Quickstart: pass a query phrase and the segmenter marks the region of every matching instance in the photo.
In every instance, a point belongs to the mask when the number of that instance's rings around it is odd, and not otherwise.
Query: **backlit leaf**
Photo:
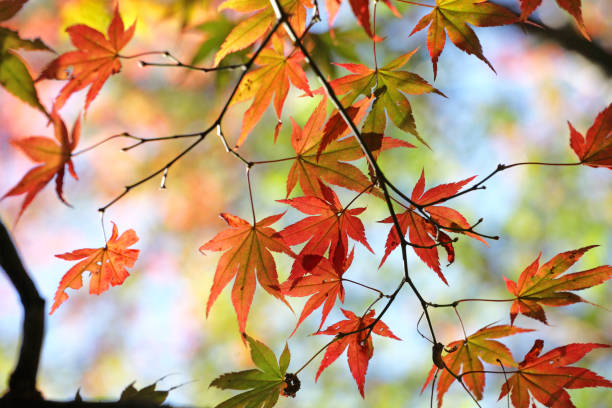
[[[139,240],[133,229],[125,230],[119,237],[117,226],[113,223],[112,234],[105,247],[97,248],[84,248],[55,256],[59,258],[70,261],[82,260],[71,268],[63,277],[56,292],[50,314],[54,312],[68,297],[66,289],[80,289],[83,285],[82,274],[90,271],[89,293],[98,295],[109,289],[109,286],[121,285],[129,275],[127,268],[133,267],[140,250],[128,248]]]
[[[575,408],[566,389],[576,389],[588,387],[605,387],[612,388],[612,382],[585,368],[567,366],[576,362],[593,349],[610,347],[609,345],[592,343],[575,343],[556,348],[539,357],[544,341],[537,339],[531,351],[525,355],[524,360],[518,365],[517,370],[503,385],[499,399],[510,393],[511,401],[515,408],[529,408],[531,400],[536,400],[550,408]]]
[[[588,130],[586,134],[586,138],[580,133],[568,122],[570,133],[570,144],[572,148],[581,161],[581,163],[594,167],[606,167],[612,170],[612,103],[608,107],[598,114],[593,124]]]
[[[370,360],[373,355],[373,348],[372,337],[369,333],[369,326],[374,324],[371,333],[399,340],[401,340],[392,333],[386,324],[379,320],[375,325],[375,312],[372,308],[368,313],[361,317],[356,316],[353,312],[347,310],[341,309],[347,319],[336,323],[330,326],[324,331],[319,331],[314,334],[324,334],[337,336],[341,336],[327,347],[325,354],[316,375],[315,380],[317,380],[323,370],[336,360],[344,351],[348,346],[347,358],[349,367],[358,387],[360,393],[365,399],[364,390],[365,378]],[[350,333],[356,332],[348,335],[341,335],[344,333]]]
[[[506,8],[486,0],[437,0],[432,12],[421,18],[411,33],[411,35],[429,26],[427,34],[427,47],[433,64],[434,78],[437,74],[437,65],[438,59],[444,48],[447,34],[454,45],[468,54],[473,54],[483,61],[494,70],[491,64],[483,54],[482,47],[475,33],[468,25],[469,24],[480,27],[497,26],[511,24],[518,21],[518,17],[513,12]]]
[[[71,158],[72,152],[78,143],[81,132],[80,117],[75,123],[71,135],[69,135],[64,122],[57,114],[53,114],[52,119],[54,127],[55,139],[38,136],[32,136],[21,139],[10,140],[12,144],[24,152],[30,160],[41,164],[29,170],[17,184],[0,199],[12,196],[27,194],[21,206],[18,218],[20,217],[38,193],[55,177],[56,183],[56,192],[60,200],[67,204],[63,196],[63,180],[66,166],[73,177],[78,180]]]
[[[283,214],[271,216],[257,222],[254,226],[239,217],[226,213],[219,214],[230,227],[219,233],[212,239],[200,247],[200,251],[226,251],[221,257],[218,263],[206,308],[207,317],[218,296],[231,280],[236,276],[231,298],[237,315],[240,333],[245,333],[247,319],[256,286],[256,276],[259,283],[267,292],[286,303],[285,299],[281,292],[274,259],[270,251],[283,252],[293,256],[293,252],[289,249],[284,240],[270,225],[279,220]]]
[[[66,30],[70,36],[71,41],[78,51],[71,51],[63,54],[49,63],[38,79],[66,79],[68,68],[72,66],[72,73],[68,76],[69,81],[62,89],[54,103],[53,110],[56,111],[62,107],[73,93],[90,86],[85,103],[85,111],[95,98],[110,75],[118,73],[122,67],[119,58],[119,53],[132,38],[135,30],[135,23],[126,30],[117,7],[116,6],[113,18],[107,30],[107,37],[102,33],[88,26],[80,24],[71,26]]]
[[[547,324],[543,305],[550,306],[564,306],[579,302],[586,302],[583,298],[572,292],[601,284],[612,277],[612,266],[604,265],[589,270],[562,275],[589,250],[596,246],[589,246],[579,249],[560,253],[543,265],[539,267],[539,257],[521,273],[517,283],[504,277],[508,291],[516,297],[511,307],[510,315],[512,323],[519,313]]]

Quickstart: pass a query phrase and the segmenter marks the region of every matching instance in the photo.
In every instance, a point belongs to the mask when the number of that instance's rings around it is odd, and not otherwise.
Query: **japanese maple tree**
[[[431,353],[417,361],[395,361],[411,370],[432,364],[429,373],[419,373],[424,391],[431,386],[431,394],[421,400],[423,406],[453,406],[445,397],[454,386],[476,406],[575,407],[569,389],[596,387],[612,388],[609,374],[574,365],[589,353],[600,359],[611,346],[603,341],[561,343],[549,332],[570,305],[591,302],[575,292],[605,284],[612,276],[612,266],[603,264],[569,272],[589,250],[611,253],[605,242],[592,243],[585,233],[573,250],[549,246],[520,254],[509,238],[484,232],[480,207],[467,208],[460,199],[499,181],[498,174],[520,166],[558,168],[560,172],[588,171],[589,183],[600,186],[612,167],[612,103],[606,99],[591,115],[590,125],[579,125],[575,112],[563,112],[570,132],[557,138],[553,150],[573,151],[579,160],[560,162],[548,159],[493,165],[489,174],[467,177],[437,174],[433,166],[420,166],[422,159],[435,154],[441,143],[422,116],[425,110],[433,120],[442,116],[434,104],[453,104],[440,82],[447,39],[462,52],[456,61],[475,56],[491,68],[508,61],[494,56],[476,35],[484,27],[515,25],[532,30],[550,30],[532,16],[542,0],[520,0],[512,4],[483,0],[390,1],[350,0],[215,0],[175,2],[163,18],[180,16],[182,40],[193,26],[207,34],[195,56],[143,46],[136,21],[122,14],[129,1],[107,1],[105,30],[82,22],[65,27],[71,45],[51,57],[53,38],[22,38],[20,25],[11,23],[29,4],[27,0],[0,0],[0,85],[49,125],[45,135],[24,127],[9,143],[37,165],[21,175],[5,174],[14,184],[0,199],[25,195],[13,219],[24,219],[53,178],[58,201],[70,206],[63,193],[80,198],[81,190],[64,186],[66,169],[76,181],[79,160],[116,140],[131,141],[122,150],[184,142],[180,150],[162,149],[148,157],[137,175],[123,174],[130,184],[113,195],[102,189],[108,201],[99,210],[102,245],[91,249],[87,242],[55,257],[75,263],[59,278],[49,314],[57,316],[77,307],[73,292],[86,309],[88,297],[78,292],[88,279],[89,295],[126,290],[128,276],[145,274],[157,262],[155,250],[135,247],[140,237],[128,222],[114,223],[108,238],[106,214],[152,179],[161,180],[161,189],[173,189],[166,181],[188,156],[202,163],[218,159],[197,148],[219,143],[245,174],[242,205],[219,213],[226,225],[198,226],[199,253],[215,260],[217,269],[200,271],[212,283],[199,315],[201,329],[231,301],[234,312],[231,334],[256,368],[211,375],[210,387],[239,391],[215,407],[270,408],[289,396],[300,407],[313,384],[302,386],[304,376],[324,382],[332,364],[346,352],[347,367],[362,398],[368,398],[368,370],[375,358],[374,344],[409,349],[414,346],[396,336],[412,330]],[[177,94],[192,86],[208,100],[188,126],[199,130],[184,133],[154,127],[155,134],[141,137],[126,131],[99,138],[89,120],[108,84],[138,87],[147,80],[125,71],[137,63],[151,72],[182,71],[180,79],[170,79]],[[21,297],[25,314],[23,348],[0,406],[25,406],[46,402],[35,384],[44,330],[44,303],[23,266],[4,224],[0,223],[0,263]],[[458,240],[477,243],[472,250],[486,255],[495,240],[507,245],[489,284],[505,296],[467,294],[446,303],[440,302],[458,282],[445,273],[456,260],[464,261],[469,251]],[[171,390],[157,390],[157,381],[139,390],[129,383],[116,406],[161,405]],[[580,41],[591,41],[601,28],[590,29],[580,0],[555,0],[572,17]],[[313,329],[319,344],[299,366],[292,365],[290,347],[307,344],[303,331]],[[294,319],[285,323],[282,352],[276,357],[271,333],[283,315],[280,307],[294,313]],[[118,92],[109,122],[137,100]],[[252,173],[266,168],[275,177],[273,190],[257,183]],[[380,24],[398,23],[409,28],[403,36],[380,34]],[[255,295],[271,295],[275,303],[263,320]],[[538,338],[529,352],[520,347],[535,333],[554,345],[542,355],[544,341]],[[45,61],[29,67],[24,52],[39,51]],[[344,27],[337,27],[341,8],[352,30],[343,44]],[[520,273],[509,267],[519,258],[535,259]],[[486,305],[506,307],[492,324]],[[433,65],[433,73],[417,60],[420,46]],[[177,177],[203,177],[199,168],[177,171]],[[199,180],[204,189],[204,201],[214,200],[213,187]],[[401,310],[400,295],[411,299],[416,310]],[[599,223],[610,234],[610,216],[604,213]],[[444,310],[455,313],[451,322],[439,318]],[[118,162],[95,163],[103,168],[121,167]],[[431,280],[439,288],[431,292],[421,282]],[[465,316],[479,325],[466,331]],[[77,391],[74,404],[89,406]],[[229,302],[222,294],[231,282],[232,286]],[[479,115],[462,105],[462,115]],[[196,206],[189,190],[186,207]],[[419,269],[429,269],[438,276],[419,274]],[[411,163],[419,163],[420,172],[411,173]],[[600,190],[586,199],[601,200]],[[537,142],[524,138],[521,148]],[[85,88],[84,102],[74,102]],[[392,319],[392,313],[403,314],[403,320]],[[65,122],[75,123],[69,132]]]

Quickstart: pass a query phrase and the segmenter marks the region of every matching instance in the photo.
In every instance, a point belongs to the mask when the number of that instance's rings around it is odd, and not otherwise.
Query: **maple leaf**
[[[612,102],[608,107],[598,114],[593,124],[587,131],[586,138],[580,133],[568,122],[570,133],[570,146],[583,163],[592,167],[606,167],[612,170]]]
[[[42,112],[51,119],[45,108],[41,103],[31,75],[26,63],[15,50],[19,49],[28,50],[36,50],[53,51],[37,37],[35,40],[22,39],[17,32],[0,26],[0,85],[23,101]],[[5,6],[0,2],[0,16],[5,12],[10,11],[10,5]],[[3,10],[3,7],[9,7],[9,10]]]
[[[285,56],[283,41],[274,36],[271,48],[263,49],[254,63],[262,66],[247,74],[241,82],[231,103],[232,104],[248,100],[254,98],[250,108],[245,112],[240,136],[235,146],[240,146],[257,123],[274,97],[274,106],[279,122],[283,106],[289,90],[290,83],[302,90],[308,95],[312,96],[306,75],[299,63],[305,58],[301,52],[294,52],[289,56]]]
[[[286,374],[290,361],[290,352],[287,344],[278,360],[278,363],[271,349],[261,342],[245,335],[250,348],[251,359],[257,368],[248,370],[223,374],[211,382],[210,386],[216,387],[220,389],[248,390],[229,399],[219,404],[214,408],[248,407],[253,408],[269,408],[275,405],[280,395],[294,395],[299,389],[299,381],[293,374]],[[292,375],[297,383],[297,389],[289,390],[289,382]]]
[[[305,276],[293,280],[289,279],[281,285],[281,290],[285,296],[298,297],[311,296],[306,303],[301,313],[295,328],[291,335],[293,335],[302,322],[314,311],[324,304],[322,311],[322,319],[318,329],[320,331],[337,298],[343,303],[345,294],[344,288],[342,284],[342,277],[344,273],[350,266],[353,260],[354,250],[352,250],[344,263],[342,269],[337,269],[326,257],[319,260],[314,268]]]
[[[50,116],[53,122],[55,139],[39,136],[33,136],[11,141],[13,145],[20,149],[33,161],[41,164],[29,170],[17,184],[3,196],[0,200],[10,196],[26,194],[25,198],[21,206],[17,219],[19,219],[25,210],[40,191],[55,177],[56,183],[56,192],[60,200],[68,205],[63,196],[63,181],[66,165],[73,178],[78,180],[71,158],[71,154],[80,140],[81,128],[80,116],[76,121],[70,135],[62,119],[55,113]]]
[[[360,192],[366,190],[372,183],[366,175],[356,167],[346,162],[358,160],[365,156],[355,136],[331,143],[319,154],[320,147],[326,115],[326,99],[323,98],[305,125],[303,129],[292,119],[292,127],[291,143],[296,155],[295,160],[289,172],[286,185],[287,197],[291,193],[298,182],[305,195],[322,197],[319,180],[355,191]],[[384,136],[378,148],[382,151],[398,147],[406,147],[411,148],[416,147],[407,142]],[[357,120],[365,111],[366,106],[363,104],[358,106],[354,116]],[[382,197],[382,193],[377,189],[372,189],[372,194]],[[363,135],[366,143],[370,140],[367,135]],[[374,151],[375,145],[368,143],[369,147]]]
[[[338,95],[344,95],[341,102],[345,106],[350,106],[361,94],[367,97],[374,96],[372,107],[364,125],[363,133],[382,138],[386,125],[386,118],[385,113],[398,128],[417,137],[423,144],[427,145],[425,141],[420,137],[416,128],[411,106],[405,95],[421,95],[427,93],[435,93],[444,96],[443,94],[418,75],[407,71],[400,70],[410,59],[418,49],[416,49],[399,57],[379,69],[372,69],[360,64],[337,64],[353,73],[334,80],[329,83]],[[338,138],[338,134],[327,127],[319,150],[321,151],[332,141]],[[342,125],[347,126],[342,120]]]
[[[412,31],[411,35],[429,26],[427,34],[427,46],[433,65],[434,79],[437,75],[437,61],[444,48],[447,34],[455,46],[468,54],[473,54],[483,61],[494,71],[493,67],[483,54],[482,47],[475,33],[467,24],[482,27],[506,25],[518,22],[518,17],[511,10],[486,0],[437,0],[432,12],[422,17]]]
[[[243,13],[255,13],[238,24],[228,35],[215,56],[214,64],[216,67],[226,55],[244,49],[265,36],[272,27],[276,19],[275,15],[269,0],[227,0],[218,7],[218,11],[228,9]],[[306,9],[313,7],[311,0],[280,0],[280,3],[285,13],[290,16],[289,21],[298,34],[302,34],[305,28],[306,14]]]
[[[347,319],[336,323],[330,326],[324,331],[319,331],[315,334],[321,334],[336,335],[336,340],[328,346],[316,375],[315,380],[316,381],[324,369],[334,362],[344,351],[348,346],[347,359],[350,370],[357,384],[361,396],[365,398],[364,391],[365,376],[368,368],[369,362],[373,355],[373,349],[372,336],[370,335],[368,327],[375,322],[374,316],[375,312],[373,309],[363,316],[358,317],[350,311],[341,309],[342,312]],[[379,320],[372,328],[372,333],[398,340],[402,340],[392,333],[386,324]],[[344,333],[353,333],[347,335]]]
[[[62,107],[73,93],[91,85],[87,93],[85,104],[85,111],[95,98],[104,84],[111,75],[119,72],[121,68],[119,53],[132,38],[135,30],[135,22],[126,31],[117,6],[115,7],[113,18],[107,30],[108,39],[100,32],[88,26],[81,24],[70,26],[66,30],[70,36],[71,42],[78,50],[64,53],[49,63],[38,79],[66,79],[66,70],[72,65],[73,70],[69,77],[68,83],[63,87],[54,103],[53,110],[57,111]]]
[[[109,285],[116,286],[122,284],[129,275],[127,268],[133,267],[140,250],[128,248],[139,240],[133,229],[126,230],[118,237],[118,230],[114,222],[112,234],[104,247],[98,248],[85,248],[54,256],[69,261],[84,259],[72,267],[62,278],[56,292],[50,314],[54,312],[68,297],[65,291],[67,288],[78,289],[83,287],[82,274],[90,271],[89,293],[98,295],[109,289]]]
[[[360,243],[373,252],[367,241],[363,224],[357,216],[363,212],[365,208],[355,208],[351,209],[343,208],[337,196],[333,190],[319,181],[323,198],[312,196],[306,196],[276,201],[287,204],[304,213],[312,215],[284,228],[280,233],[285,242],[291,246],[307,242],[294,262],[289,279],[294,280],[299,278],[314,268],[329,248],[329,257],[335,267],[339,270],[343,270],[348,249],[348,236]]]
[[[409,242],[414,245],[413,249],[422,261],[435,271],[444,282],[448,284],[440,268],[436,243],[438,243],[447,251],[449,264],[454,261],[454,251],[451,239],[447,234],[439,230],[428,220],[414,211],[412,206],[404,212],[396,215],[403,234],[408,233]],[[424,207],[424,209],[440,227],[447,228],[453,232],[462,233],[486,243],[481,237],[469,231],[459,231],[463,229],[467,229],[471,226],[460,213],[451,208],[434,204],[454,195],[464,186],[477,176],[471,177],[458,182],[439,185],[425,191],[424,169],[412,192],[411,200],[415,203]],[[401,244],[395,226],[391,226],[385,245],[385,253],[379,266],[383,265],[388,255]],[[386,223],[393,223],[392,216],[380,221]]]
[[[369,37],[374,37],[374,33],[372,31],[370,21],[370,14],[369,10],[370,0],[348,0],[354,15],[357,19],[358,23],[362,26]],[[328,13],[329,27],[331,28],[337,16],[338,10],[343,0],[326,0],[326,6]],[[400,18],[401,16],[390,0],[383,0],[396,17]]]
[[[576,20],[578,28],[582,35],[589,40],[591,40],[586,30],[582,16],[581,7],[581,0],[556,0],[559,7],[567,11]],[[521,20],[525,21],[533,12],[536,9],[542,4],[542,0],[519,0],[521,11]]]
[[[445,350],[451,350],[441,357],[446,367],[439,376],[437,387],[438,408],[442,406],[444,396],[455,379],[448,370],[457,375],[465,374],[461,378],[477,400],[482,400],[485,383],[485,376],[483,362],[495,365],[500,361],[506,367],[515,366],[515,362],[509,349],[503,344],[492,339],[510,336],[515,334],[534,331],[530,329],[524,329],[507,325],[487,326],[479,330],[465,339],[452,342],[445,346]],[[423,391],[431,380],[438,367],[434,365],[423,387]]]
[[[547,407],[556,408],[575,408],[566,389],[574,389],[590,387],[605,387],[612,388],[612,382],[585,368],[567,366],[576,362],[593,349],[610,347],[609,345],[593,343],[575,343],[556,348],[539,357],[539,355],[543,347],[543,340],[538,339],[519,365],[517,370],[502,387],[500,399],[510,392],[511,400],[515,408],[528,408],[530,403],[530,396]]]
[[[248,222],[234,215],[226,213],[219,214],[230,227],[219,233],[212,239],[200,247],[200,251],[226,251],[221,257],[218,263],[206,308],[207,317],[212,306],[220,293],[231,280],[236,277],[232,292],[232,300],[237,316],[240,333],[245,332],[247,318],[254,294],[256,283],[256,276],[259,283],[267,292],[284,302],[289,306],[281,292],[274,259],[270,251],[281,252],[295,256],[286,244],[282,236],[269,226],[279,220],[284,214],[273,215],[259,221],[253,226]]]
[[[539,266],[539,257],[521,273],[517,283],[504,277],[507,288],[516,298],[511,306],[510,317],[512,323],[519,313],[547,324],[546,316],[542,305],[553,306],[563,306],[586,301],[571,291],[580,290],[601,284],[612,277],[612,266],[605,265],[584,271],[561,275],[584,255],[583,254],[595,246],[589,246],[558,254],[542,266]]]

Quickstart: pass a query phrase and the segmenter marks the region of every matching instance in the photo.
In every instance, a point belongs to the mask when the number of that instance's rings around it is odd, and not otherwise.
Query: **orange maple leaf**
[[[283,41],[275,36],[272,41],[272,46],[263,50],[255,61],[260,67],[246,75],[240,84],[231,104],[237,103],[254,98],[250,108],[245,112],[240,136],[235,146],[242,145],[253,128],[262,116],[272,100],[277,116],[280,120],[283,107],[291,83],[298,88],[304,91],[307,95],[312,96],[306,75],[299,63],[305,58],[301,52],[295,52],[288,56],[285,56]]]
[[[137,259],[140,250],[127,248],[138,241],[138,237],[133,229],[127,230],[118,237],[118,230],[114,222],[112,234],[105,247],[80,249],[55,256],[62,259],[70,261],[82,260],[71,268],[63,277],[56,292],[50,314],[54,312],[68,297],[65,291],[67,288],[78,289],[83,287],[82,274],[89,271],[91,275],[89,286],[89,293],[98,295],[107,290],[110,285],[114,286],[122,284],[129,274],[126,268],[131,268]]]
[[[53,122],[55,139],[39,136],[32,136],[17,140],[11,140],[12,144],[20,149],[33,161],[42,164],[29,170],[17,184],[0,199],[1,200],[9,196],[26,194],[17,218],[18,220],[24,211],[40,191],[55,177],[56,181],[56,191],[59,198],[63,203],[69,205],[63,197],[63,181],[66,164],[72,177],[78,180],[71,158],[71,154],[80,140],[81,126],[80,117],[76,120],[70,137],[62,119],[55,112],[51,117]]]
[[[593,124],[588,130],[586,134],[586,138],[580,133],[568,122],[570,130],[570,145],[583,164],[593,167],[606,167],[612,170],[612,102],[608,107],[598,114]]]
[[[110,76],[119,72],[121,68],[121,64],[119,60],[119,52],[132,39],[135,28],[135,22],[126,31],[117,7],[115,7],[113,18],[107,30],[108,39],[100,32],[88,26],[81,24],[74,25],[66,28],[72,43],[78,50],[65,53],[49,63],[37,80],[44,79],[67,79],[66,71],[68,67],[73,66],[73,72],[68,76],[69,82],[63,87],[54,103],[53,110],[56,111],[62,107],[73,93],[91,85],[86,97],[85,111],[95,98],[103,85]]]
[[[281,291],[274,259],[270,251],[283,252],[294,257],[293,251],[285,244],[283,238],[269,226],[279,220],[284,214],[273,215],[257,222],[254,226],[237,216],[227,213],[219,214],[230,227],[219,233],[212,239],[200,247],[201,252],[205,250],[216,251],[226,251],[221,257],[218,263],[209,297],[207,302],[206,313],[208,315],[212,306],[220,293],[231,280],[236,277],[232,292],[232,301],[237,315],[240,333],[245,332],[247,318],[254,294],[256,283],[256,275],[260,284],[267,292],[286,303],[290,308]]]

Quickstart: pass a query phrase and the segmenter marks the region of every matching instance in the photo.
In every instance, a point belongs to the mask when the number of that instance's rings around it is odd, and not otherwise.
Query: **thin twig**
[[[186,148],[169,161],[162,167],[138,181],[130,185],[126,186],[124,191],[98,210],[103,213],[112,205],[122,198],[133,189],[139,186],[168,169],[197,146],[206,138],[209,133],[221,125],[223,119],[228,110],[233,98],[237,92],[239,87],[250,68],[261,52],[267,45],[282,23],[277,20],[273,26],[249,60],[245,64],[246,68],[242,72],[232,91],[228,97],[217,118],[211,126],[203,131],[189,136],[185,135],[177,135],[165,137],[167,139],[182,137],[188,137],[197,136],[197,140],[192,143]],[[128,148],[132,148],[146,141],[142,140],[139,143]]]

